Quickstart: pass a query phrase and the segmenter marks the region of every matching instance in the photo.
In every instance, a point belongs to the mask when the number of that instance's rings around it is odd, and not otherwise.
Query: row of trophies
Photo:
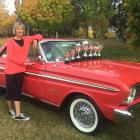
[[[101,50],[103,49],[103,45],[101,43],[97,42],[96,41],[96,45],[90,44],[89,43],[89,42],[85,40],[86,41],[81,42],[83,43],[78,43],[74,46],[76,47],[72,49],[71,50],[66,52],[65,55],[65,63],[67,63],[75,61],[79,61],[84,60],[93,59],[97,58],[96,59],[101,57]]]

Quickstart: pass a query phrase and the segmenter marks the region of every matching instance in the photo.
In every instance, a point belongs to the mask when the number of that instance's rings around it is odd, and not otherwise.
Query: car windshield
[[[64,61],[65,58],[64,57],[65,53],[69,50],[75,47],[75,44],[79,41],[49,41],[41,43],[41,47],[42,47],[44,53],[47,60],[48,61],[55,61],[57,62]]]

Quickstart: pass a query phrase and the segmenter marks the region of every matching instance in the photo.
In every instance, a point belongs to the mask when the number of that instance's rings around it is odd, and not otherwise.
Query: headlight
[[[136,94],[136,88],[132,87],[134,88],[131,88],[129,96],[126,98],[124,100],[122,104],[123,105],[127,105],[131,103],[132,103],[135,98]]]

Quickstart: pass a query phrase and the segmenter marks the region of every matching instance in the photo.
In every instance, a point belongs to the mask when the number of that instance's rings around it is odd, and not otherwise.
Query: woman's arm
[[[28,36],[28,38],[31,44],[34,40],[38,40],[39,41],[43,39],[42,35],[40,34],[36,34],[38,35]]]

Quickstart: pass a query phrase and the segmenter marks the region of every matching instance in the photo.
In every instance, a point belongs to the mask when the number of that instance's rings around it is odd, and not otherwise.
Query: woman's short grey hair
[[[24,31],[24,35],[25,33],[25,25],[21,22],[15,22],[13,28],[13,34],[15,35],[16,34],[16,30],[18,26],[22,27]]]

